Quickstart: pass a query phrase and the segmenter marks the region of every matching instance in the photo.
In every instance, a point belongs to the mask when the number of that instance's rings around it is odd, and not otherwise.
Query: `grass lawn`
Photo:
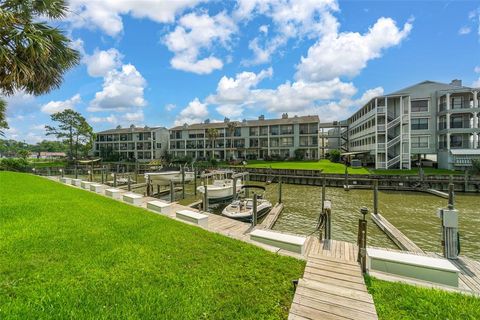
[[[372,169],[370,170],[372,174],[385,175],[418,175],[418,168],[413,168],[415,169],[407,170],[397,170],[393,169],[385,170],[380,170]],[[457,171],[445,169],[429,168],[423,168],[424,173],[427,175],[459,175],[459,174],[463,175],[465,173],[462,171]]]
[[[280,256],[251,245],[235,240],[88,192],[65,186],[36,176],[0,171],[0,319],[107,319],[134,319],[286,319],[293,296],[292,280],[303,276],[304,262],[288,257]]]
[[[253,160],[247,161],[247,167],[254,168],[263,168],[284,169],[294,169],[317,170],[322,170],[323,173],[330,174],[345,174],[345,165],[340,163],[333,163],[328,160],[324,159],[317,161],[281,161],[277,162],[271,161],[257,161]],[[349,174],[370,174],[370,172],[365,168],[348,168]]]
[[[67,164],[67,162],[62,160],[54,160],[36,159],[30,159],[28,160],[31,167],[41,168],[54,167],[65,167]]]
[[[392,320],[400,319],[405,320],[410,319],[414,320],[425,319],[460,319],[464,320],[471,319],[480,319],[480,298],[458,293],[449,292],[433,289],[417,287],[405,284],[388,282],[366,276],[366,280],[368,290],[373,296],[379,319]]]

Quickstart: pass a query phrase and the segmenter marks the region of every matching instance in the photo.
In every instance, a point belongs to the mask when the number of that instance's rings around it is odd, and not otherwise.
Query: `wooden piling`
[[[117,187],[117,174],[115,171],[113,174],[113,187]]]
[[[454,194],[454,184],[452,183],[450,183],[448,187],[449,194],[448,203],[448,208],[449,210],[453,210],[454,208],[454,201],[455,203]]]
[[[208,211],[208,195],[207,184],[207,180],[205,177],[203,180],[204,192],[203,205],[203,209],[204,211]]]
[[[254,228],[257,224],[257,195],[255,192],[253,195],[253,202],[252,221],[252,225]]]
[[[378,181],[379,180],[375,179],[373,181],[373,208],[374,214],[378,214]]]
[[[321,199],[322,203],[321,202],[322,210],[321,212],[324,212],[325,208],[326,186],[326,179],[327,178],[323,177],[322,182],[322,195]]]
[[[278,189],[278,203],[282,203],[282,178],[283,177],[279,176]]]
[[[184,165],[181,169],[182,188],[182,199],[185,199],[185,167]]]
[[[171,179],[170,184],[170,201],[171,203],[175,202],[175,194],[174,183]]]
[[[198,195],[197,194],[197,168],[192,169],[194,170],[194,196]]]
[[[128,191],[131,191],[131,180],[130,173],[127,178],[127,181]]]

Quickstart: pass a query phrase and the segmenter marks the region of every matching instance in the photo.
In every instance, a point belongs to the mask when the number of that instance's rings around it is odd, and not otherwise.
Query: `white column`
[[[478,118],[478,114],[479,113],[475,112],[473,114],[473,128],[477,129],[478,127],[479,129]]]
[[[450,110],[450,93],[447,93],[446,96],[446,110]]]
[[[448,112],[446,115],[446,129],[450,129],[450,115]]]
[[[447,149],[448,150],[450,150],[450,133],[447,133],[446,135]]]
[[[473,149],[477,149],[478,147],[478,135],[475,131],[473,134]]]
[[[473,108],[479,108],[478,94],[478,92],[477,91],[473,91]]]

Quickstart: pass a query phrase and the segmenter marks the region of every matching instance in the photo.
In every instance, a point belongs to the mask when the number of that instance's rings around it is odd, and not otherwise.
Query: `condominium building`
[[[168,144],[168,130],[163,127],[136,127],[132,125],[128,128],[122,128],[119,126],[115,129],[103,131],[96,133],[96,140],[94,141],[93,152],[95,156],[100,157],[106,160],[123,160],[147,162],[155,159],[159,159],[167,152]]]
[[[211,123],[207,120],[203,123],[179,126],[170,129],[170,137],[169,152],[176,157],[187,156],[196,159],[208,159],[213,157],[219,159],[250,159],[289,158],[294,156],[297,149],[302,150],[306,159],[318,159],[319,155],[318,129],[319,121],[319,116],[299,116],[289,117],[285,112],[280,119],[265,119],[264,115],[255,120],[244,120],[240,122],[233,122],[226,118],[223,122]]]
[[[384,96],[376,97],[371,100],[348,119],[348,136],[347,141],[349,154],[355,154],[365,162],[374,164],[377,169],[390,169],[395,168],[410,169],[412,160],[419,158],[436,158],[439,168],[456,169],[464,169],[470,167],[472,158],[480,158],[479,133],[479,117],[480,113],[479,100],[480,89],[466,87],[462,85],[460,80],[455,80],[448,84],[429,81],[425,81]]]

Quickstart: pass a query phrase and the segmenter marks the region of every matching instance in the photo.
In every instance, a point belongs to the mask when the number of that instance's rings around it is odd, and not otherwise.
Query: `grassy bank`
[[[330,174],[345,174],[345,165],[340,163],[334,163],[328,160],[324,160],[314,161],[281,161],[277,162],[273,161],[257,161],[253,160],[249,161],[246,167],[255,168],[289,169],[319,170],[322,170],[323,173]],[[371,174],[366,168],[348,168],[348,172],[351,174]]]
[[[373,296],[379,319],[392,320],[400,319],[405,320],[409,319],[413,320],[428,319],[463,319],[480,319],[480,298],[458,293],[449,292],[433,289],[425,288],[399,283],[388,282],[369,277],[366,277],[366,283],[369,291]]]
[[[91,318],[192,319],[286,319],[293,295],[292,280],[301,277],[305,263],[295,259],[276,255],[256,247],[96,195],[92,193],[72,188],[31,175],[6,172],[0,172],[0,270],[0,319]]]

